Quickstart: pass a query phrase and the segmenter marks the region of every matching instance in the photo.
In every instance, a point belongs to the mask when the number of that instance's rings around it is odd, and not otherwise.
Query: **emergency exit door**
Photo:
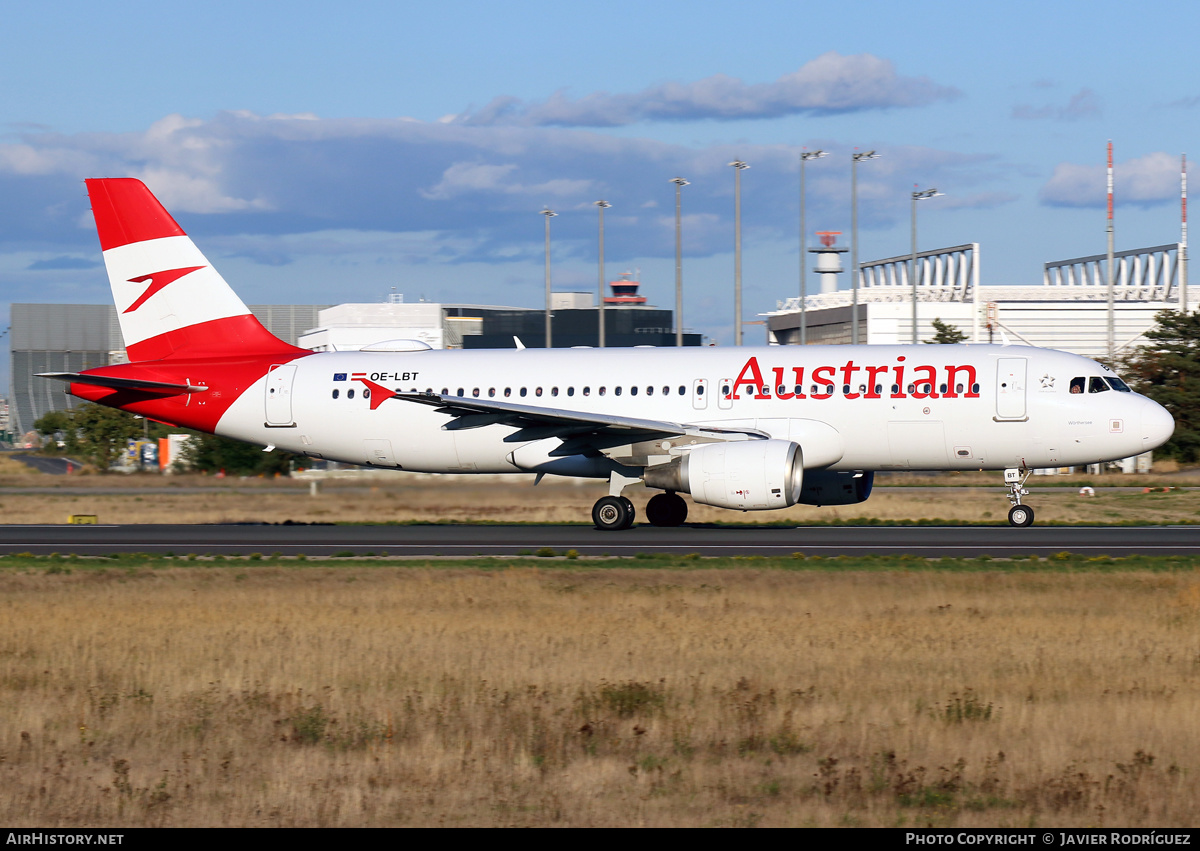
[[[996,398],[996,420],[1021,421],[1027,419],[1026,404],[1026,384],[1027,358],[1000,358],[997,363]]]

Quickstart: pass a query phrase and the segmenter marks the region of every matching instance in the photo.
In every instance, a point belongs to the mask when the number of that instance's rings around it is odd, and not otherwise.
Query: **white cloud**
[[[540,209],[548,203],[561,213],[554,225],[557,252],[585,254],[594,250],[595,200],[604,198],[614,205],[610,219],[613,245],[633,256],[670,256],[674,249],[673,231],[659,221],[673,216],[675,175],[692,181],[683,191],[683,212],[706,239],[686,235],[693,253],[714,254],[727,250],[732,214],[732,173],[725,163],[740,156],[754,166],[743,176],[743,215],[746,227],[762,236],[790,236],[789,210],[794,204],[798,149],[787,145],[686,146],[575,129],[412,121],[408,119],[328,119],[229,112],[204,120],[168,116],[140,133],[59,135],[33,132],[0,147],[0,196],[13,200],[0,210],[0,245],[42,243],[46,252],[89,251],[95,238],[78,230],[79,221],[91,230],[81,179],[96,176],[134,176],[142,178],[186,228],[199,228],[206,239],[239,235],[267,237],[337,230],[440,234],[435,255],[449,263],[533,257],[540,249]],[[862,227],[876,227],[906,216],[908,191],[915,175],[947,192],[961,193],[996,169],[989,157],[914,147],[895,147],[858,172]],[[848,149],[823,140],[834,156],[808,169],[810,217],[839,224],[848,218]],[[294,247],[278,242],[262,253],[238,252],[272,265],[284,264]]]
[[[749,84],[727,75],[716,75],[691,83],[668,82],[629,94],[594,93],[575,100],[560,91],[541,103],[524,103],[510,96],[498,97],[478,111],[458,116],[456,120],[476,125],[511,124],[530,126],[620,126],[642,121],[730,120],[768,118],[805,113],[817,115],[876,109],[919,106],[959,96],[958,89],[934,83],[926,77],[899,76],[891,61],[869,54],[844,56],[831,50],[772,83]]]
[[[1153,205],[1170,202],[1179,198],[1181,162],[1179,156],[1157,151],[1135,159],[1114,163],[1114,197],[1117,204]],[[1039,200],[1045,205],[1071,207],[1103,207],[1106,203],[1106,168],[1105,164],[1083,165],[1072,163],[1060,163],[1039,194]]]
[[[1102,112],[1100,100],[1094,91],[1088,88],[1083,88],[1069,99],[1067,104],[1063,106],[1048,105],[1036,108],[1028,104],[1016,105],[1012,111],[1012,118],[1027,120],[1039,120],[1048,119],[1062,121],[1073,121],[1088,118],[1099,118]]]

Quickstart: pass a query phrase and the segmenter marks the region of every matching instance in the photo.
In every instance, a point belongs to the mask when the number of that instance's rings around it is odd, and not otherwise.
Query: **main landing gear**
[[[1031,471],[1021,468],[1009,468],[1004,471],[1005,483],[1009,491],[1008,497],[1011,507],[1008,516],[1010,524],[1017,527],[1028,527],[1034,522],[1034,511],[1032,507],[1022,504],[1022,497],[1028,495],[1029,491],[1023,487]]]
[[[627,497],[610,495],[603,497],[596,502],[592,511],[592,519],[597,529],[605,531],[619,531],[629,528],[635,520],[636,512],[632,502]],[[646,505],[646,518],[650,524],[660,527],[675,527],[680,525],[687,519],[688,507],[683,498],[672,492],[654,495]]]
[[[687,504],[684,499],[674,492],[668,492],[654,495],[646,505],[646,518],[652,525],[662,527],[676,527],[680,525],[686,520],[688,512]]]
[[[597,529],[607,531],[617,531],[627,529],[633,524],[636,514],[633,504],[627,497],[610,495],[600,498],[594,505],[592,512],[592,519]]]

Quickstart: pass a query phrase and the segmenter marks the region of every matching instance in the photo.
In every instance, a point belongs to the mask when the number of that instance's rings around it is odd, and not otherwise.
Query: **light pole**
[[[741,265],[741,215],[740,192],[740,176],[743,169],[750,168],[748,164],[739,159],[727,164],[735,168],[735,332],[735,346],[742,346],[742,298]]]
[[[593,203],[599,208],[599,234],[598,247],[599,269],[599,280],[598,289],[599,293],[598,310],[598,346],[602,348],[606,347],[605,331],[605,284],[604,259],[604,210],[613,206],[603,199]]]
[[[800,345],[807,345],[806,298],[806,227],[805,204],[806,195],[805,176],[805,168],[807,161],[827,156],[827,152],[820,150],[812,152],[805,150],[801,152],[800,167],[800,221],[799,225],[800,269]]]
[[[918,342],[918,332],[917,328],[918,310],[917,306],[918,298],[917,223],[917,201],[924,200],[942,195],[936,188],[925,190],[915,190],[911,192],[912,220],[912,250],[910,268],[910,278],[912,289],[912,342],[915,346]]]
[[[676,264],[675,268],[676,280],[675,332],[677,347],[683,347],[682,314],[682,248],[681,225],[681,190],[683,186],[689,185],[689,181],[679,176],[670,181],[675,187],[676,213]]]
[[[855,151],[852,155],[852,324],[852,344],[856,346],[859,342],[858,294],[859,282],[857,224],[857,165],[860,161],[878,158],[878,154],[873,150],[868,152],[859,152]]]
[[[545,217],[545,347],[548,349],[552,347],[551,309],[551,276],[550,253],[550,219],[558,214],[548,208],[542,210],[541,214]]]

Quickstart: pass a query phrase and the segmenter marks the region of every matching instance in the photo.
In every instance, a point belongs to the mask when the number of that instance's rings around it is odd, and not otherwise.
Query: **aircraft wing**
[[[739,435],[755,438],[768,437],[765,433],[752,429],[726,429],[571,410],[430,393],[410,393],[395,393],[397,399],[431,406],[453,417],[443,428],[450,430],[478,428],[494,424],[503,424],[517,427],[517,431],[505,438],[505,442],[526,442],[550,437],[575,438],[563,446],[563,454],[580,450],[583,446],[598,449],[643,441],[703,433],[715,437]]]

